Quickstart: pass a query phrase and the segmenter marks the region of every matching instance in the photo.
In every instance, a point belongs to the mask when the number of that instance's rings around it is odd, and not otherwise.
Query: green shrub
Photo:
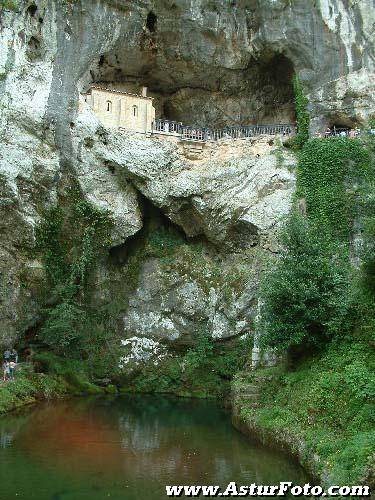
[[[48,311],[46,320],[41,329],[40,334],[43,341],[58,353],[62,355],[67,355],[76,356],[80,353],[85,342],[86,324],[87,317],[86,312],[72,302],[63,302]]]
[[[374,127],[375,129],[375,116],[374,114],[369,118],[368,122],[368,126],[373,129]]]
[[[36,373],[29,373],[25,374],[17,370],[15,376],[15,380],[7,383],[0,387],[0,413],[6,412],[36,401],[36,399],[58,397],[63,395],[67,392],[67,387],[63,380],[56,376]]]
[[[75,392],[89,394],[95,394],[102,393],[103,389],[91,383],[89,377],[88,362],[79,360],[63,358],[50,352],[41,352],[35,355],[34,359],[44,373],[48,374],[47,380],[57,381],[70,392]],[[44,387],[44,392],[54,390],[54,386]]]
[[[344,323],[350,309],[349,292],[350,282],[349,263],[346,248],[341,248],[324,232],[298,213],[293,213],[280,237],[283,247],[280,257],[273,268],[265,275],[262,282],[261,293],[263,304],[261,311],[261,319],[258,325],[261,335],[262,345],[279,349],[284,349],[302,344],[306,346],[321,346],[330,338],[346,330]]]

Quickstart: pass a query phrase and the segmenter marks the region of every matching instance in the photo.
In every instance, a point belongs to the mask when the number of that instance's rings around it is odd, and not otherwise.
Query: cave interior
[[[91,83],[110,89],[140,94],[141,87],[147,87],[148,96],[153,97],[157,118],[181,122],[186,125],[201,127],[222,128],[228,126],[242,126],[258,124],[295,123],[293,83],[294,67],[290,59],[282,53],[269,51],[256,59],[251,59],[243,69],[212,68],[197,61],[167,59],[166,54],[152,53],[152,47],[148,46],[148,50],[131,51],[130,49],[115,48],[97,58],[81,80],[81,90],[86,91]],[[151,12],[146,19],[147,29],[152,41],[157,25],[157,17]]]

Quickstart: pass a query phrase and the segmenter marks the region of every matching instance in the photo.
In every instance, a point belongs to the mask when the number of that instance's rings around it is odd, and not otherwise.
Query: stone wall
[[[106,127],[120,127],[142,133],[152,132],[152,124],[155,119],[155,110],[152,103],[152,98],[124,93],[114,92],[109,90],[96,88],[91,88],[88,94],[84,94],[84,100],[93,110],[101,122]],[[81,106],[85,105],[81,101]]]

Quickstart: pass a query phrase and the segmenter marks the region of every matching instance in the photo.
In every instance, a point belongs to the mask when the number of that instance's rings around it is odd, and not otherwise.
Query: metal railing
[[[181,122],[178,122],[166,120],[157,119],[159,120],[155,120],[152,124],[152,132],[155,133],[167,134],[174,135],[178,134],[179,135],[181,134],[182,124]]]
[[[224,139],[242,139],[262,135],[292,135],[295,131],[295,127],[290,124],[258,125],[228,127],[221,129],[213,129],[201,127],[186,126],[181,123],[167,120],[157,119],[152,124],[152,134],[159,134],[179,136],[182,140],[203,141],[212,141]]]

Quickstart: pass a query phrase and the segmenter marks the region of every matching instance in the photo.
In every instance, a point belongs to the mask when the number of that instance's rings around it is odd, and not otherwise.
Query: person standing
[[[12,382],[14,379],[14,372],[16,367],[16,363],[14,361],[10,361],[9,364],[9,378]]]
[[[8,348],[4,351],[3,358],[4,356],[4,361],[10,362],[8,361],[10,361],[11,353],[10,349]]]
[[[10,352],[10,361],[14,361],[17,365],[18,363],[18,354],[17,352],[13,347]]]
[[[10,372],[9,361],[4,361],[3,366],[3,379],[5,383],[8,380]]]

